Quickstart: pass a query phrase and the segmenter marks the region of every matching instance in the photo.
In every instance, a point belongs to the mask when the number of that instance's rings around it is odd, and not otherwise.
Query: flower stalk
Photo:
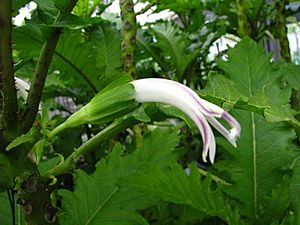
[[[122,37],[121,48],[122,49],[123,67],[124,72],[134,78],[136,77],[135,59],[136,43],[136,36],[137,30],[136,19],[136,15],[134,11],[134,4],[133,0],[120,0],[119,3],[121,11],[122,29],[121,33]]]

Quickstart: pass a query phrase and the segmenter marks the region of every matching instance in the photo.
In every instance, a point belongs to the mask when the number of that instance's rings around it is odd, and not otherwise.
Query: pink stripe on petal
[[[225,110],[222,114],[221,118],[225,120],[231,127],[235,129],[238,134],[239,135],[241,131],[241,129],[240,125],[236,119],[227,112]]]

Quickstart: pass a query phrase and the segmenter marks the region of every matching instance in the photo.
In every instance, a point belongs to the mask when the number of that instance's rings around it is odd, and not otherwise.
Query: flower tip
[[[230,130],[229,139],[230,143],[236,148],[237,146],[236,142],[240,135],[240,129],[239,129],[234,128]]]
[[[206,160],[207,156],[207,152],[205,151],[203,151],[202,154],[202,158],[205,163],[207,163],[207,158]]]
[[[210,150],[209,153],[209,161],[212,163],[210,164],[214,164],[215,152],[215,151]],[[202,157],[203,160],[206,164],[207,162],[207,154],[208,156],[207,150],[205,153],[203,150]]]

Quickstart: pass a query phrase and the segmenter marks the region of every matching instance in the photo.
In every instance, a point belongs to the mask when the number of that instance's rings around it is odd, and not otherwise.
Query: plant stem
[[[42,181],[41,177],[37,174],[33,174],[23,181],[22,185],[22,189],[18,190],[18,197],[25,216],[26,225],[59,225],[56,213],[56,209],[52,205],[50,196],[53,190],[53,186],[48,186]]]
[[[1,87],[3,102],[1,102],[3,113],[1,119],[1,127],[4,131],[4,135],[7,140],[11,140],[17,135],[18,125],[18,107],[16,90],[15,85],[13,68],[12,47],[12,26],[11,22],[12,0],[1,0],[0,3],[0,82],[2,82],[0,86]]]
[[[285,7],[288,3],[290,1],[286,0],[277,0],[276,5],[275,3],[276,15],[276,29],[277,31],[275,37],[277,37],[279,40],[280,45],[281,53],[282,58],[285,59],[286,62],[291,62],[291,56],[290,52],[289,43],[287,36],[286,17],[285,18],[286,11]]]
[[[241,37],[250,36],[251,34],[251,27],[246,13],[244,1],[242,0],[235,0],[237,13],[238,21],[238,33],[240,36]]]
[[[136,15],[140,15],[145,13],[146,12],[159,2],[159,0],[156,0],[150,3],[138,12],[137,11]]]
[[[54,50],[56,46],[62,31],[59,29],[53,29],[51,33],[48,37],[46,41],[43,45],[42,48],[33,77],[30,88],[26,103],[26,109],[22,117],[22,130],[25,134],[31,127],[35,119],[38,109],[42,94],[45,82],[49,67],[53,58]]]
[[[26,108],[22,116],[22,132],[25,133],[30,129],[34,121],[36,116],[43,91],[44,86],[46,78],[58,41],[63,30],[60,28],[52,28],[45,42],[42,47],[42,48],[36,67],[33,77],[28,95],[26,102]],[[71,0],[65,5],[64,13],[70,13],[76,4],[78,0]]]
[[[50,170],[45,176],[46,178],[50,176],[51,175],[58,176],[62,174],[73,170],[75,166],[76,162],[76,161],[80,156],[90,152],[94,150],[100,146],[103,142],[129,127],[130,127],[140,122],[132,118],[127,118],[129,119],[120,119],[116,120],[106,128],[90,139],[73,152],[65,161],[61,163],[56,167]]]
[[[198,170],[200,174],[201,175],[207,177],[209,175],[213,181],[216,181],[214,182],[219,183],[223,185],[229,186],[233,185],[224,180],[212,174],[211,174],[204,170],[200,168],[198,168]]]
[[[136,25],[136,15],[134,11],[134,5],[133,0],[120,0],[121,17],[122,21],[122,41],[121,45],[123,61],[123,66],[124,72],[130,75],[134,78],[136,77],[135,59],[136,41],[137,26]]]
[[[289,0],[277,0],[276,5],[275,3],[276,15],[276,23],[277,31],[275,37],[279,39],[280,47],[280,51],[281,57],[288,63],[292,62],[291,61],[291,57],[289,44],[288,35],[286,24],[286,11],[285,6],[289,4]],[[291,102],[292,109],[299,110],[300,105],[299,102],[298,92],[297,91],[293,89],[292,91]]]

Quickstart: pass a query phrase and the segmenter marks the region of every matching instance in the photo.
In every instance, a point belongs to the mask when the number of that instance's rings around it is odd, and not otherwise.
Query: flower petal
[[[206,119],[208,120],[211,125],[215,127],[233,146],[236,147],[236,141],[239,136],[240,136],[241,128],[238,122],[227,112],[220,107],[212,103],[200,98],[193,90],[183,85],[185,89],[189,92],[195,102],[198,103],[199,110],[204,114]],[[222,124],[217,121],[214,117],[216,117],[224,119],[232,128],[229,132]]]
[[[180,109],[188,115],[194,122],[198,128],[203,139],[203,148],[202,157],[205,162],[208,154],[211,162],[213,163],[214,161],[216,150],[216,145],[214,135],[208,123],[208,122],[226,138],[232,145],[236,147],[236,140],[240,134],[241,128],[238,122],[228,113],[220,107],[200,98],[193,90],[186,86],[177,82],[169,80],[156,78],[147,78],[145,79],[137,80],[130,82],[134,85],[136,93],[135,98],[138,102],[158,102],[172,105]],[[224,119],[232,128],[229,132],[215,117]]]
[[[190,92],[185,86],[174,81],[166,80],[164,79],[150,78],[147,79],[136,80],[131,82],[134,85],[136,93],[135,99],[139,102],[157,102],[169,104],[174,106],[180,109],[188,115],[194,122],[198,128],[201,134],[203,141],[203,152],[202,156],[204,161],[206,162],[206,158],[208,154],[208,152],[212,151],[210,157],[213,161],[215,153],[215,141],[214,136],[210,127],[205,117],[202,113],[202,110],[199,110],[199,104],[195,102],[193,95],[192,96]]]
[[[18,95],[22,97],[25,101],[26,100],[28,93],[28,91],[30,87],[28,83],[23,80],[16,77],[15,79],[15,83],[17,90]]]

